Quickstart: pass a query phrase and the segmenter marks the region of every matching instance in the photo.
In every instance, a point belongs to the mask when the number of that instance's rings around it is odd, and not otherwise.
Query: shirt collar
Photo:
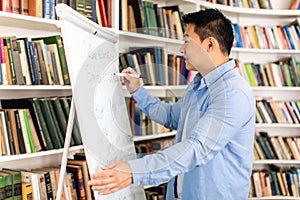
[[[203,77],[198,72],[194,79],[194,86],[198,85],[199,86],[198,89],[200,89],[204,87],[208,87],[216,81],[221,77],[227,72],[231,70],[235,67],[235,63],[234,59],[232,59],[227,62],[216,68]],[[199,84],[200,81],[200,86]]]

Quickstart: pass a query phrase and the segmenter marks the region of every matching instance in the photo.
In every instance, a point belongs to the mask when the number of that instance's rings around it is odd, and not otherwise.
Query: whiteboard
[[[73,96],[84,148],[86,156],[90,174],[98,173],[101,166],[106,165],[116,160],[121,160],[125,161],[135,159],[136,155],[124,96],[119,78],[112,74],[118,71],[118,37],[114,32],[103,29],[89,20],[85,18],[64,4],[60,4],[56,7],[58,16],[60,17],[62,26],[61,28],[63,40],[72,87]],[[115,193],[108,195],[100,195],[98,192],[94,192],[95,198],[101,200],[123,200],[127,199],[138,200],[142,200],[146,198],[142,187],[129,186],[129,187]]]

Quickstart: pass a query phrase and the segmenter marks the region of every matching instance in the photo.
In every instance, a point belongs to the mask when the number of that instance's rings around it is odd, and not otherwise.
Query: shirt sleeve
[[[129,162],[133,175],[133,185],[156,185],[169,180],[176,175],[187,172],[194,168],[194,167],[204,165],[223,149],[226,144],[237,134],[239,129],[253,117],[254,110],[253,103],[249,97],[240,90],[231,90],[227,88],[222,93],[215,97],[213,101],[197,122],[193,131],[187,139],[164,150],[150,155],[144,156],[143,158],[130,161]]]
[[[138,106],[142,109],[145,114],[153,120],[163,125],[168,128],[175,130],[177,129],[178,122],[181,110],[181,100],[177,101],[176,103],[171,105],[172,104],[162,102],[156,97],[152,96],[148,93],[144,87],[140,87],[136,92],[132,94],[132,96],[135,100],[136,101]]]

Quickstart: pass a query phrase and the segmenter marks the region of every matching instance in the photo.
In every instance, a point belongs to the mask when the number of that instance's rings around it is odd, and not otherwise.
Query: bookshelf
[[[186,13],[198,10],[200,8],[216,8],[220,10],[235,23],[249,25],[259,23],[265,26],[272,24],[287,24],[300,15],[300,11],[296,10],[287,10],[288,0],[273,1],[275,4],[275,10],[258,9],[238,8],[217,4],[213,4],[205,1],[189,0],[164,0],[166,1],[153,0],[152,2],[157,3],[161,6],[175,5],[178,4],[181,11]],[[40,37],[46,35],[54,35],[60,33],[60,26],[58,21],[26,16],[3,12],[0,12],[0,35],[16,35],[19,37]],[[113,1],[112,12],[112,28],[119,34],[119,52],[124,53],[128,51],[128,47],[133,45],[143,47],[157,45],[179,54],[179,48],[182,43],[180,40],[167,38],[119,30],[119,9],[121,6],[118,1]],[[9,99],[29,97],[49,97],[53,95],[62,96],[71,95],[71,86],[0,86],[0,93],[1,99]],[[239,48],[233,47],[231,56],[245,62],[270,62],[287,57],[291,55],[295,56],[297,61],[300,62],[300,50],[263,49]],[[15,166],[29,168],[47,164],[59,163],[62,154],[62,150],[53,150],[51,151],[13,156],[4,156],[0,157],[0,166]],[[271,98],[275,100],[289,101],[290,100],[300,100],[300,91],[299,87],[260,87],[253,87],[255,96]],[[284,134],[284,136],[299,136],[300,124],[256,124],[256,131],[268,131],[272,137]],[[177,97],[182,96],[186,86],[146,86],[146,88],[151,94],[160,98]],[[271,164],[282,166],[300,166],[300,162],[293,160],[257,160],[253,162],[253,168],[256,170],[262,169]],[[167,137],[175,135],[175,131],[161,135],[160,134],[142,137],[135,137],[133,141],[139,141],[155,139],[163,137]],[[293,197],[271,196],[273,197],[254,197],[250,199],[298,199]],[[82,146],[70,148],[70,154],[82,149]],[[125,97],[130,97],[126,89],[123,89]]]
[[[205,1],[200,1],[200,6],[204,8],[216,8],[220,10],[235,23],[247,26],[259,24],[261,26],[273,26],[279,24],[288,25],[295,19],[300,16],[300,10],[288,10],[289,2],[283,1],[272,1],[276,10],[245,8],[240,8],[217,4],[213,4]],[[273,62],[293,55],[299,63],[300,58],[299,49],[294,50],[288,49],[265,49],[243,48],[238,48],[234,47],[232,50],[232,57],[247,62],[264,63]],[[299,87],[286,87],[257,86],[252,88],[256,97],[261,97],[275,101],[299,101],[300,97]],[[256,123],[256,133],[261,132],[267,132],[270,137],[275,137],[279,136],[284,137],[299,137],[300,127],[298,123],[288,124],[273,123],[269,124],[263,123]],[[287,169],[293,166],[299,169],[300,165],[299,160],[292,160],[265,159],[261,160],[253,160],[253,171],[268,170],[270,165],[275,165],[280,167],[283,169]],[[249,199],[297,199],[300,197],[284,196],[275,196],[275,195],[268,197],[261,195],[257,196],[255,194]],[[254,183],[252,186],[254,191],[256,190]]]
[[[39,18],[4,12],[0,12],[0,35],[5,36],[28,37],[32,38],[56,35],[60,35],[60,28],[59,21]],[[1,168],[17,168],[30,170],[34,168],[52,166],[59,166],[61,162],[63,151],[63,149],[54,149],[52,150],[42,151],[34,153],[30,153],[14,155],[4,155],[0,156],[0,164]],[[71,85],[0,85],[0,97],[1,95],[0,103],[1,105],[1,100],[7,100],[25,98],[29,98],[52,97],[56,96],[60,97],[72,95]],[[76,152],[82,151],[83,147],[82,145],[70,147],[69,154],[70,156]]]
[[[180,9],[185,12],[190,12],[205,8],[215,8],[220,10],[235,23],[248,26],[258,24],[262,26],[266,26],[282,24],[289,24],[298,17],[300,16],[300,10],[288,10],[291,1],[272,1],[274,5],[274,10],[233,7],[219,4],[215,4],[204,1],[187,0],[179,1],[157,1],[153,0],[152,2],[157,3],[161,6],[172,5],[178,4]],[[246,62],[267,63],[276,61],[293,55],[299,63],[300,59],[300,50],[282,49],[267,49],[241,48],[233,47],[231,57]],[[136,47],[137,46],[159,45],[178,53],[179,46],[183,43],[181,41],[172,39],[123,31],[119,30],[120,40],[120,46],[119,50],[123,53],[127,51],[129,46],[132,46],[132,41]],[[279,87],[257,86],[252,88],[256,97],[270,98],[274,101],[291,101],[300,100],[300,87]],[[280,124],[276,123],[268,124],[262,123],[264,124],[256,124],[256,132],[267,131],[271,137],[272,136],[294,137],[299,136],[300,126],[299,124]],[[151,94],[160,98],[163,98],[173,96],[167,91],[172,91],[176,97],[181,97],[186,86],[144,86]],[[270,165],[276,165],[284,167],[295,166],[300,167],[300,164],[298,160],[279,160],[272,159],[268,160],[253,160],[253,170],[260,170],[266,168]],[[271,196],[273,197],[253,197],[250,199],[298,199],[295,197]],[[117,20],[119,16],[116,8],[114,16]],[[114,24],[115,29],[119,29],[119,25],[118,22]],[[124,93],[126,97],[130,96],[125,88]]]

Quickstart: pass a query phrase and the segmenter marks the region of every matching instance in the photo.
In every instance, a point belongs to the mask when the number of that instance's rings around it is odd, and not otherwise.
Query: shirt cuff
[[[142,100],[147,94],[148,96],[147,90],[142,86],[140,86],[136,91],[131,94],[133,98],[137,101]]]
[[[133,184],[134,186],[143,185],[149,185],[149,174],[146,169],[146,168],[142,159],[134,159],[136,160],[132,160],[128,161],[129,164],[131,169],[133,180]]]

